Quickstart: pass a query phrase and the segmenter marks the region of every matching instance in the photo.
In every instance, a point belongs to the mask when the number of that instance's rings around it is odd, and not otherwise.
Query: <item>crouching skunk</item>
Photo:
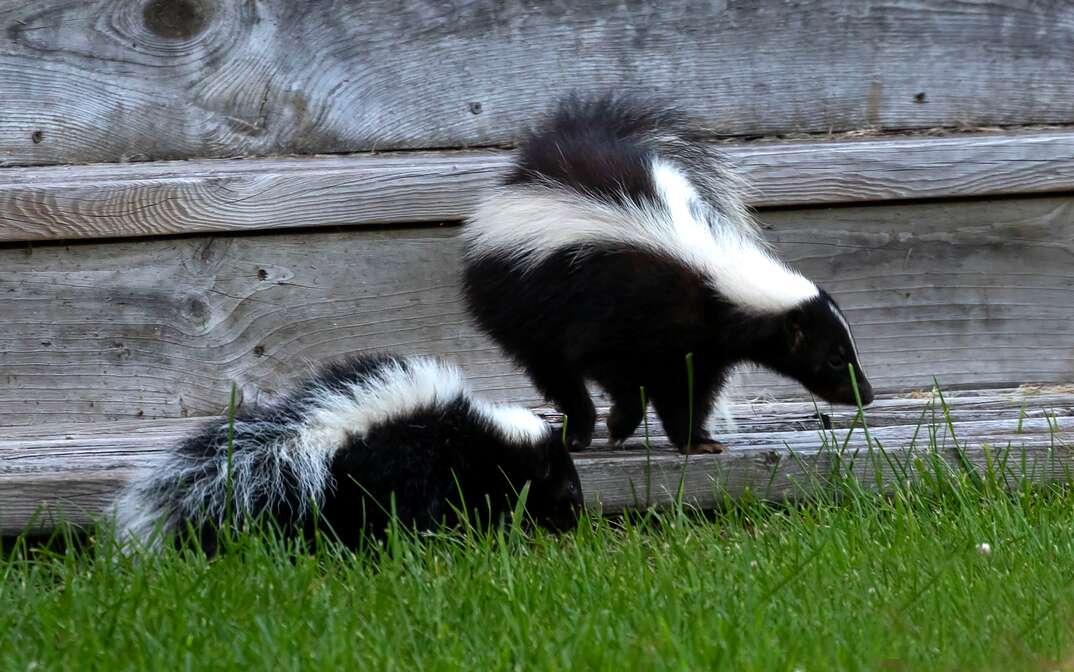
[[[596,417],[585,380],[596,381],[613,400],[608,422],[611,442],[622,442],[636,430],[644,414],[639,389],[643,385],[672,442],[684,451],[718,452],[724,447],[705,431],[705,422],[730,370],[740,363],[756,363],[798,381],[825,401],[854,404],[856,400],[848,367],[853,366],[862,403],[871,403],[872,390],[862,370],[849,325],[833,298],[785,264],[770,251],[743,204],[738,183],[723,159],[706,141],[706,133],[672,109],[614,96],[589,100],[567,99],[546,121],[521,141],[513,167],[503,184],[480,204],[464,226],[464,293],[470,311],[482,329],[524,368],[538,389],[568,416],[568,437],[573,450],[589,446]],[[692,387],[685,359],[692,352]]]
[[[354,548],[364,536],[376,536],[388,527],[393,509],[401,525],[424,530],[457,522],[464,511],[471,521],[486,523],[512,511],[525,484],[530,483],[525,509],[533,520],[556,531],[575,525],[582,500],[580,481],[567,448],[546,423],[526,409],[484,402],[474,397],[457,369],[433,358],[382,356],[367,356],[328,366],[276,404],[237,413],[230,430],[227,420],[216,420],[177,445],[158,469],[133,481],[115,502],[114,511],[119,539],[153,547],[170,537],[180,541],[192,530],[207,551],[215,551],[221,526],[268,520],[284,533],[309,538],[317,529]]]

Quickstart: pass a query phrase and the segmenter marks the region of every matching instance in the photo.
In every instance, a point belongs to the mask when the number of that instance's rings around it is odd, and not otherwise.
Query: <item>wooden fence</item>
[[[0,0],[0,523],[0,533],[20,529],[41,506],[35,527],[47,527],[58,515],[87,521],[120,483],[200,418],[222,412],[233,381],[247,404],[280,389],[315,362],[359,351],[385,349],[442,355],[460,363],[482,394],[539,405],[526,379],[468,322],[459,299],[457,226],[481,189],[496,181],[518,132],[566,91],[626,90],[669,97],[727,137],[725,149],[755,186],[750,199],[777,248],[839,299],[851,320],[871,376],[884,397],[877,407],[887,448],[909,455],[914,419],[936,377],[968,418],[958,434],[978,462],[983,442],[1029,450],[1057,478],[1069,462],[1063,418],[1074,414],[1067,383],[1074,382],[1074,27],[1074,6],[1060,1],[923,3],[906,0],[808,0],[801,2],[521,2],[118,0],[83,2]],[[738,397],[767,399],[734,407],[741,424],[732,455],[695,460],[688,470],[688,493],[702,504],[712,501],[712,484],[787,483],[796,471],[826,472],[831,465],[800,389],[767,375],[754,375]],[[634,503],[644,461],[636,447],[622,452],[597,451],[578,458],[589,496],[611,510]],[[659,444],[655,462],[663,480],[652,498],[663,499],[682,459]],[[849,425],[849,416],[834,412],[836,427]]]

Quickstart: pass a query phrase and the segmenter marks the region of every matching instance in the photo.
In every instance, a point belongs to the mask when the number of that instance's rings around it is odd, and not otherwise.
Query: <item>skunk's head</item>
[[[492,429],[493,444],[490,451],[484,454],[491,456],[490,466],[506,477],[511,493],[519,493],[529,483],[525,511],[531,521],[553,531],[562,531],[575,527],[584,504],[580,480],[569,451],[563,442],[561,435],[536,414],[522,407],[503,404],[487,404],[477,401],[482,415]]]
[[[817,296],[781,315],[774,341],[758,359],[763,364],[800,382],[812,393],[829,402],[853,405],[858,404],[849,367],[853,368],[861,403],[868,406],[873,400],[872,387],[862,369],[850,326],[839,307],[827,293],[820,289]]]
[[[512,479],[517,490],[529,482],[529,489],[525,505],[526,513],[533,522],[553,531],[565,531],[576,527],[583,505],[583,496],[580,480],[569,451],[558,434],[549,429],[544,438],[521,449],[525,452],[521,473],[517,472]]]
[[[557,433],[549,431],[549,436],[536,448],[543,457],[537,470],[530,479],[530,487],[526,504],[526,510],[535,522],[553,531],[563,531],[575,528],[584,504],[581,483],[570,453]]]

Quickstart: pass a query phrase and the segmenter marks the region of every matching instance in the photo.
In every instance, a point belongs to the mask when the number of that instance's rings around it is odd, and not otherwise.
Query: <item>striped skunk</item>
[[[276,404],[240,412],[234,418],[229,458],[229,422],[217,419],[179,444],[158,469],[132,482],[115,502],[114,512],[119,539],[157,548],[161,539],[193,532],[208,553],[216,550],[220,526],[268,519],[286,534],[311,538],[316,528],[355,549],[363,536],[378,536],[390,524],[392,508],[402,525],[428,531],[441,523],[456,524],[465,507],[470,521],[485,525],[512,511],[524,484],[530,484],[525,510],[534,521],[556,531],[575,526],[582,499],[580,482],[568,450],[552,428],[527,409],[488,403],[473,397],[457,368],[432,358],[377,355],[329,365]]]
[[[464,224],[464,294],[469,310],[481,328],[526,370],[536,387],[568,416],[568,438],[573,451],[589,446],[596,417],[585,380],[595,381],[611,398],[610,441],[620,444],[636,430],[644,413],[639,387],[644,387],[671,440],[682,451],[719,452],[724,447],[703,428],[730,370],[741,363],[755,363],[800,382],[814,394],[833,403],[856,403],[848,366],[853,365],[862,403],[872,402],[871,386],[863,374],[850,328],[838,305],[826,292],[782,262],[769,250],[739,195],[741,186],[724,159],[705,139],[710,136],[673,109],[613,96],[594,99],[570,98],[521,141],[513,167],[501,187],[487,197]],[[692,373],[684,359],[692,352]]]

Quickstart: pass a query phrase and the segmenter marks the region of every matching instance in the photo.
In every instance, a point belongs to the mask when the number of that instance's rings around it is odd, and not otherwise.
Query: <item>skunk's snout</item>
[[[811,388],[813,392],[826,401],[832,403],[852,406],[856,406],[860,395],[862,406],[867,406],[873,402],[874,396],[871,384],[867,381],[859,381],[856,396],[854,386],[850,381],[830,387]]]
[[[859,381],[856,396],[853,384],[849,383],[840,386],[834,395],[828,400],[834,403],[838,403],[853,406],[857,405],[859,395],[862,406],[867,406],[873,402],[874,398],[873,390],[870,383],[866,381]]]
[[[576,528],[581,514],[583,505],[581,503],[565,502],[556,508],[545,520],[545,526],[551,531],[559,533],[569,531]]]
[[[858,391],[861,398],[861,402],[864,407],[872,403],[874,399],[874,395],[872,387],[870,383],[866,381],[859,382]]]
[[[584,501],[580,484],[577,480],[572,480],[561,490],[549,510],[544,517],[544,526],[555,532],[565,532],[577,527],[578,521],[584,508]]]

